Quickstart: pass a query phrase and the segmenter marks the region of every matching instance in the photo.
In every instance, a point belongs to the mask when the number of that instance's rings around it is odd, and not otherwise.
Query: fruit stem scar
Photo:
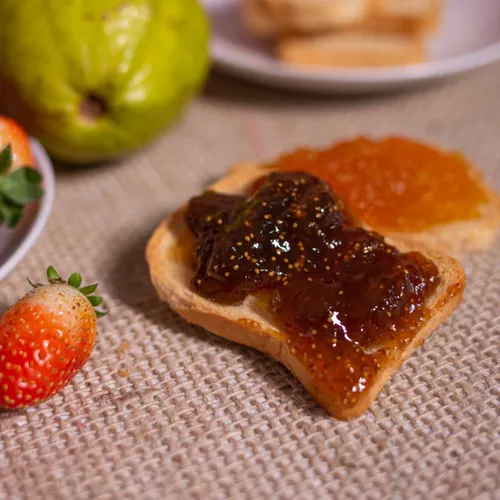
[[[81,117],[89,121],[96,121],[100,118],[107,113],[108,109],[107,104],[104,99],[92,93],[84,96],[80,104],[79,112]]]

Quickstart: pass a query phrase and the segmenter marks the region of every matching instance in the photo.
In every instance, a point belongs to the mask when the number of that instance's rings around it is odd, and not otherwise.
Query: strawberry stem
[[[80,288],[82,281],[82,276],[78,273],[72,273],[67,281],[63,280],[53,266],[49,266],[46,273],[49,284],[67,284],[75,288],[85,295],[92,306],[93,307],[97,318],[107,315],[107,311],[99,311],[94,308],[102,304],[103,298],[97,295],[92,295],[96,290],[99,284],[88,285]],[[45,285],[38,283],[34,283],[28,278],[29,283],[34,289]]]
[[[44,285],[40,283],[36,283],[32,282],[28,277],[27,280],[32,287],[34,288],[38,288],[43,286]]]

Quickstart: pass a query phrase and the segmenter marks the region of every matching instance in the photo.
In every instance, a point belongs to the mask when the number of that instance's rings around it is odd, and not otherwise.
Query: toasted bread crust
[[[350,32],[340,32],[338,33],[324,33],[312,36],[283,36],[277,41],[275,51],[278,58],[286,63],[303,66],[330,67],[372,67],[393,66],[419,63],[425,60],[425,52],[423,42],[419,37],[411,37],[395,34],[377,34]]]
[[[388,238],[388,242],[403,251],[415,250],[420,251],[435,263],[441,277],[441,284],[427,304],[430,313],[429,318],[405,350],[394,353],[380,372],[376,381],[351,408],[338,407],[318,380],[313,379],[302,364],[292,355],[288,347],[286,332],[282,332],[272,318],[256,307],[254,297],[250,295],[242,304],[226,306],[198,295],[191,287],[192,270],[187,257],[183,252],[189,252],[185,245],[189,233],[183,218],[185,208],[181,208],[160,224],[147,245],[146,256],[150,270],[151,278],[160,298],[165,301],[185,319],[199,325],[220,336],[262,351],[282,363],[291,371],[318,402],[333,416],[340,419],[348,419],[359,415],[367,409],[390,377],[417,347],[421,345],[437,326],[446,320],[460,303],[465,285],[465,274],[458,261],[417,244]],[[244,192],[246,187],[265,172],[263,168],[253,165],[234,169],[224,178],[211,187],[216,191],[230,193]]]

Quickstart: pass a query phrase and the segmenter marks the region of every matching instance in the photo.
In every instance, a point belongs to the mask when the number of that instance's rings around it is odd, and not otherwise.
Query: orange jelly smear
[[[329,184],[339,196],[345,200],[353,213],[371,228],[380,231],[403,231],[414,232],[453,222],[481,218],[481,206],[487,202],[487,195],[470,173],[470,166],[463,156],[457,153],[442,152],[437,149],[402,138],[392,138],[376,141],[365,138],[359,138],[354,140],[338,143],[328,150],[322,151],[302,149],[281,158],[270,167],[282,170],[304,171],[317,175]]]

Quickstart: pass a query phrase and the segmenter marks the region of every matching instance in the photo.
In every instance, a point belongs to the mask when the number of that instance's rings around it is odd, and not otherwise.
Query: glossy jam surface
[[[315,176],[301,172],[273,172],[264,179],[250,197],[228,196],[209,192],[191,200],[185,217],[197,243],[195,273],[193,285],[197,291],[218,301],[240,301],[250,293],[261,291],[269,298],[269,308],[287,333],[290,351],[307,369],[313,379],[326,386],[339,405],[353,406],[360,394],[369,388],[383,361],[395,349],[401,349],[410,342],[426,314],[425,301],[434,292],[440,281],[435,265],[418,253],[402,253],[386,243],[381,236],[358,227],[356,221],[326,183]]]
[[[421,231],[436,225],[479,218],[482,205],[487,202],[487,194],[470,175],[468,162],[459,153],[447,153],[406,139],[392,138],[380,141],[359,138],[352,141],[339,143],[325,151],[299,150],[278,160],[272,167],[292,171],[303,170],[321,177],[343,198],[356,216],[373,229],[384,232],[393,231]]]

